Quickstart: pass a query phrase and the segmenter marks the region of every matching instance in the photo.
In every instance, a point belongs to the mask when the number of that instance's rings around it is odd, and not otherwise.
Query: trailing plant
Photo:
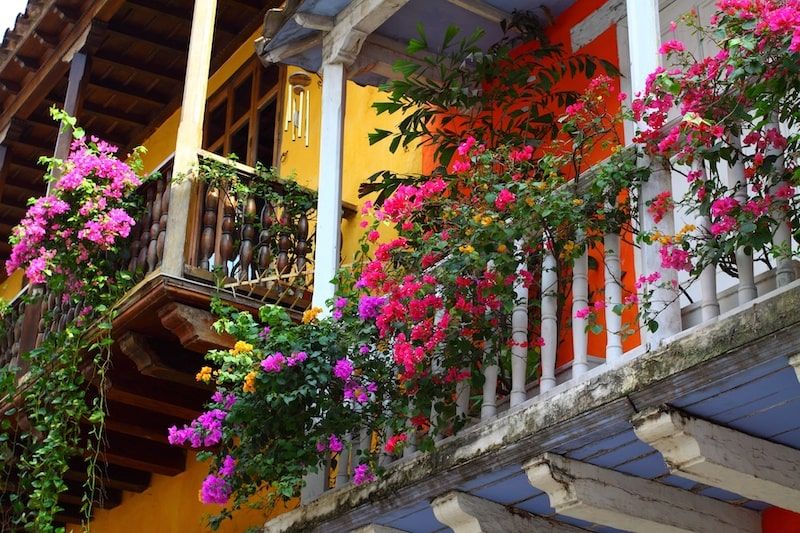
[[[472,135],[489,149],[505,146],[529,145],[539,147],[552,140],[559,130],[558,113],[578,99],[578,92],[568,89],[564,81],[580,77],[591,78],[601,69],[607,74],[618,75],[617,67],[602,59],[586,54],[566,52],[563,44],[550,41],[539,18],[532,13],[516,11],[502,26],[504,37],[485,51],[480,45],[487,35],[481,28],[459,39],[460,30],[454,26],[448,27],[436,53],[431,53],[432,46],[421,24],[418,28],[419,37],[410,41],[407,52],[420,59],[397,61],[393,67],[404,77],[389,82],[384,88],[389,100],[372,104],[378,113],[403,113],[396,131],[378,129],[369,135],[370,145],[388,139],[390,152],[410,146],[431,146],[434,150],[434,160],[445,172],[465,135]],[[378,191],[376,201],[379,205],[400,183],[413,183],[416,177],[399,175],[389,170],[373,174],[359,190],[362,196]]]
[[[66,489],[64,477],[72,458],[86,458],[87,467],[82,509],[88,523],[93,503],[103,496],[98,483],[106,407],[103,393],[111,346],[110,327],[115,314],[113,305],[131,284],[132,274],[120,270],[121,247],[135,221],[130,215],[138,208],[130,194],[142,183],[137,176],[139,151],[135,151],[125,164],[116,157],[116,148],[94,137],[87,137],[71,117],[53,108],[51,115],[65,127],[71,128],[75,139],[66,162],[44,157],[49,195],[31,200],[26,216],[11,234],[12,251],[6,267],[9,274],[21,268],[34,287],[26,298],[26,306],[43,306],[48,300],[57,304],[41,318],[39,345],[2,369],[0,380],[3,414],[2,441],[8,457],[3,482],[8,489],[3,496],[4,507],[11,509],[6,526],[38,531],[55,531],[54,519],[60,508],[59,497]],[[74,309],[72,321],[65,320],[68,309]]]

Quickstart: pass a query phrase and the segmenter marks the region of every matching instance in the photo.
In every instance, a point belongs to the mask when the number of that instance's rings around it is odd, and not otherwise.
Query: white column
[[[633,96],[644,90],[646,77],[659,66],[660,26],[658,0],[626,0],[628,28],[631,81]],[[650,178],[642,187],[640,193],[640,211],[642,218],[642,231],[652,231],[656,225],[646,210],[645,202],[654,199],[659,193],[671,189],[671,175],[667,170],[659,168],[653,172]],[[679,303],[676,301],[660,312],[658,318],[659,328],[656,332],[648,334],[648,342],[655,345],[665,338],[677,333],[682,329]],[[673,280],[677,281],[677,276],[674,271],[662,269],[659,252],[660,245],[642,245],[642,274],[647,274],[657,271],[662,272],[662,281],[669,282]],[[662,233],[675,234],[673,213],[667,213],[658,225]],[[653,299],[657,302],[662,300],[662,305],[673,300],[676,296],[669,291],[657,289]]]
[[[586,319],[575,317],[578,311],[588,306],[588,244],[582,234],[577,237],[578,244],[586,247],[581,256],[574,261],[573,268],[573,278],[572,331],[574,359],[572,369],[572,377],[577,378],[586,373],[588,369]]]
[[[787,205],[786,201],[776,201],[773,205],[773,210],[772,214],[777,223],[773,236],[773,247],[779,249],[779,253],[776,257],[776,268],[775,279],[777,287],[782,287],[792,282],[795,278],[791,251],[792,247],[792,233],[783,208]],[[777,157],[774,164],[776,172],[783,174],[785,170],[784,156],[782,152],[773,148],[769,148],[766,155]],[[780,130],[780,124],[778,119],[775,115],[766,128]],[[778,189],[789,185],[783,180],[774,186]]]
[[[541,300],[541,335],[545,344],[541,347],[541,369],[540,392],[546,392],[556,386],[555,371],[558,337],[558,317],[557,313],[558,307],[557,299],[558,285],[557,265],[550,241],[546,238],[544,244],[544,257],[542,265]]]
[[[743,246],[735,251],[736,262],[739,281],[737,294],[738,298],[738,304],[741,305],[757,297],[757,291],[754,279],[754,267],[752,254],[748,253]],[[748,195],[744,164],[740,156],[733,166],[728,169],[728,186],[735,189],[735,197],[742,206],[748,201]],[[734,149],[741,150],[741,142],[739,136],[731,136],[729,141]]]
[[[512,337],[511,360],[512,386],[510,394],[510,406],[513,407],[527,400],[526,388],[528,343],[530,338],[528,330],[528,305],[529,291],[521,276],[517,276],[514,286],[516,302],[512,312]],[[515,243],[516,255],[521,258],[517,271],[521,270],[524,264],[522,252],[524,244],[520,241]]]
[[[497,361],[496,355],[492,353],[492,345],[490,340],[487,340],[484,350],[483,367],[484,382],[483,387],[483,397],[481,409],[481,420],[496,415],[496,409],[497,395],[496,393],[499,368]]]
[[[622,318],[620,314],[614,311],[615,307],[621,305],[622,301],[620,250],[620,235],[616,233],[605,233],[604,238],[604,251],[605,299],[606,345],[606,360],[610,365],[619,361],[623,352],[621,335],[622,323]]]
[[[197,153],[202,144],[203,121],[205,110],[217,0],[195,0],[188,55],[180,120],[178,128],[173,170],[173,176],[186,176],[187,179],[172,179],[170,185],[170,207],[168,215],[164,252],[161,268],[162,272],[176,276],[182,276],[184,267],[187,232],[191,218],[192,196],[198,176],[192,175],[198,164]]]
[[[720,314],[720,307],[717,294],[717,279],[716,264],[706,265],[700,275],[701,297],[701,313],[703,321],[711,320]],[[696,220],[696,224],[700,229],[707,235],[710,227],[710,221],[708,215],[698,214]],[[701,174],[696,178],[705,181],[707,177],[705,166],[703,160],[695,160],[692,165],[692,170]]]
[[[321,134],[319,169],[319,178],[314,273],[315,278],[312,302],[313,306],[325,308],[325,302],[334,297],[335,287],[333,281],[340,264],[340,239],[342,203],[343,134],[346,93],[346,82],[345,65],[341,63],[324,63],[321,71],[322,83]]]

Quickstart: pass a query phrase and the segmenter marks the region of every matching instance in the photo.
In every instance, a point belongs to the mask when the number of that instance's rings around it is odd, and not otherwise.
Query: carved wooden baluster
[[[156,183],[156,191],[153,204],[151,222],[147,256],[147,272],[149,273],[155,270],[157,259],[157,240],[160,230],[160,225],[162,205],[162,199],[164,188],[164,184],[163,179],[159,179]]]
[[[14,360],[18,360],[20,348],[20,343],[25,313],[26,304],[22,301],[19,306],[18,314],[13,327],[13,339],[11,353]]]
[[[139,253],[136,266],[137,269],[145,270],[147,263],[147,255],[150,238],[150,227],[152,219],[152,214],[154,194],[155,192],[152,186],[148,186],[146,193],[146,201],[144,213],[140,222],[141,229]]]
[[[43,296],[41,304],[42,307],[41,314],[38,326],[38,332],[35,347],[41,346],[48,333],[48,317],[50,317],[52,321],[55,315],[56,295],[51,291],[46,292]]]
[[[250,269],[253,262],[256,232],[254,223],[257,215],[257,209],[255,199],[250,196],[245,203],[243,215],[241,234],[241,241],[239,255],[239,262],[240,268],[239,279],[242,280],[250,279]]]
[[[211,270],[212,265],[210,259],[214,252],[215,244],[215,237],[217,221],[217,213],[219,202],[219,190],[209,185],[206,190],[204,201],[203,228],[201,237],[200,248],[200,267],[205,270]]]
[[[235,200],[228,194],[226,194],[223,201],[223,218],[221,227],[220,248],[220,265],[226,275],[232,274],[232,268],[228,265],[234,254],[234,239],[233,234],[235,227]]]
[[[309,224],[307,215],[303,212],[298,219],[295,234],[296,239],[295,244],[296,265],[298,274],[302,274],[305,270],[307,263],[307,257],[310,247],[308,239],[309,231]]]
[[[277,265],[278,273],[281,275],[287,274],[290,270],[290,264],[289,253],[291,246],[290,234],[286,231],[280,231],[278,239],[278,248]],[[286,208],[283,208],[280,218],[280,224],[282,229],[288,227],[289,223],[289,215]]]
[[[141,246],[142,221],[137,219],[132,229],[130,237],[130,244],[129,248],[130,256],[127,266],[127,270],[134,273],[137,267],[138,258]]]
[[[49,331],[52,335],[58,331],[58,325],[62,315],[64,311],[62,303],[62,296],[58,295],[55,299],[52,315],[52,319],[50,324]]]
[[[271,232],[270,230],[275,220],[275,215],[274,208],[268,200],[266,200],[260,214],[261,229],[259,239],[257,264],[259,272],[263,274],[269,268],[271,261],[271,245],[270,238]]]
[[[162,196],[161,207],[161,214],[159,224],[159,232],[157,238],[156,250],[157,258],[157,266],[160,266],[163,258],[167,224],[169,206],[170,192],[169,175],[165,179],[165,188]]]

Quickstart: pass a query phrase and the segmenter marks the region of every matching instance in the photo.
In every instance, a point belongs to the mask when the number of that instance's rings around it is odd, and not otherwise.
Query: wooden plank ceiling
[[[30,0],[26,14],[19,16],[15,28],[6,33],[0,52],[0,131],[7,130],[4,143],[8,148],[5,164],[0,171],[0,261],[6,260],[10,250],[7,241],[11,229],[23,216],[28,198],[42,195],[45,189],[38,157],[53,154],[58,126],[48,117],[50,105],[62,106],[66,92],[68,64],[60,59],[77,36],[89,29],[84,49],[90,57],[89,75],[83,87],[77,115],[81,124],[90,133],[118,145],[122,154],[140,143],[180,106],[188,47],[193,0]],[[212,58],[212,72],[258,28],[266,10],[279,2],[273,0],[219,0]]]

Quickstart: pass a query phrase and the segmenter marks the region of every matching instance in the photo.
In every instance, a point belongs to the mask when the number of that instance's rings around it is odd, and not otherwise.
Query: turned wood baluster
[[[228,194],[226,194],[223,203],[223,218],[221,227],[220,248],[220,265],[226,275],[232,274],[232,268],[228,265],[234,254],[234,241],[233,232],[235,228],[235,200]]]
[[[289,254],[291,243],[290,234],[284,230],[279,233],[278,244],[277,269],[279,274],[282,275],[287,274],[290,270],[290,263]],[[289,215],[286,208],[283,208],[280,218],[280,222],[282,229],[288,227],[289,223]]]
[[[299,216],[297,223],[295,235],[296,236],[295,247],[297,273],[301,274],[304,272],[307,264],[307,256],[310,248],[308,239],[309,231],[309,224],[307,215],[304,213]]]
[[[132,272],[136,271],[139,254],[141,246],[140,242],[142,230],[142,221],[138,219],[133,227],[130,238],[130,246],[129,248],[130,256],[127,267],[128,271]]]
[[[212,266],[210,259],[214,252],[216,227],[217,223],[217,212],[219,203],[219,190],[214,187],[208,186],[205,194],[204,201],[203,227],[200,246],[200,267],[205,270],[211,270]]]
[[[269,267],[271,262],[271,254],[270,231],[275,219],[274,207],[266,200],[260,214],[261,230],[259,236],[259,240],[257,262],[258,271],[263,274]]]
[[[161,203],[161,214],[159,224],[159,231],[157,236],[156,249],[157,261],[156,265],[160,266],[163,258],[167,224],[168,216],[170,193],[169,177],[168,175],[165,179],[165,186]]]
[[[20,343],[22,335],[23,324],[25,315],[25,310],[26,304],[22,301],[19,306],[19,310],[13,328],[12,356],[16,359],[19,355],[20,347]]]
[[[44,339],[47,327],[46,319],[49,311],[52,309],[53,304],[52,300],[53,294],[49,291],[43,295],[39,304],[41,308],[40,316],[37,327],[37,335],[35,343],[35,347],[39,347]]]
[[[156,191],[152,209],[152,214],[147,256],[147,272],[149,273],[155,270],[157,259],[157,239],[159,234],[162,206],[162,199],[164,188],[164,184],[163,179],[159,179],[156,183]]]
[[[57,296],[55,300],[53,308],[52,319],[50,324],[49,331],[52,335],[58,331],[58,325],[62,315],[64,311],[62,303],[62,296]]]
[[[146,203],[144,213],[140,222],[141,226],[140,245],[136,268],[144,271],[146,269],[147,261],[147,255],[150,238],[150,227],[152,219],[152,213],[154,196],[155,192],[152,186],[148,186],[146,193]]]
[[[257,209],[255,199],[250,197],[245,201],[241,233],[241,241],[239,255],[239,262],[240,268],[239,279],[242,280],[250,279],[250,269],[253,262],[256,231],[254,223],[257,215]]]

